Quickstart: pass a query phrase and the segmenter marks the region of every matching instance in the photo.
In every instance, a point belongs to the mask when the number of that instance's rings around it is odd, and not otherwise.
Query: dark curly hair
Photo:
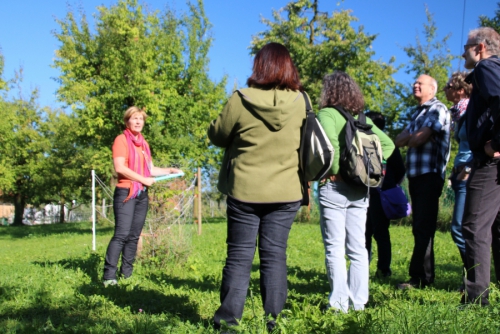
[[[347,111],[351,112],[353,114],[357,114],[364,111],[364,99],[361,90],[357,84],[347,73],[340,71],[335,71],[334,73],[326,75],[323,79],[323,86],[320,99],[320,108],[339,106],[343,107]]]

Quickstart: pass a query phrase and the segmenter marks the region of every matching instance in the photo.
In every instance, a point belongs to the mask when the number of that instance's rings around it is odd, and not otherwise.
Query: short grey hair
[[[468,35],[469,39],[473,40],[477,43],[483,43],[485,46],[487,52],[491,55],[500,55],[500,35],[493,29],[489,27],[481,27],[470,31]]]
[[[434,89],[434,95],[436,95],[438,90],[438,84],[437,80],[432,77],[431,78],[431,83]]]

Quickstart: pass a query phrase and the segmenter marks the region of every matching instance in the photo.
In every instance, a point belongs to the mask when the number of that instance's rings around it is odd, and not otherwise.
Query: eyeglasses
[[[466,51],[470,48],[474,46],[475,46],[479,45],[476,43],[474,44],[465,44],[464,47],[464,51]]]

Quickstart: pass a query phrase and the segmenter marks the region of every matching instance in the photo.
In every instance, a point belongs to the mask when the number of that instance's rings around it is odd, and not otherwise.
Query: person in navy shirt
[[[483,27],[471,31],[464,47],[465,68],[474,70],[467,76],[466,81],[472,84],[473,88],[465,116],[467,136],[473,157],[472,169],[466,187],[466,198],[462,226],[462,231],[465,242],[466,269],[465,292],[462,298],[461,303],[477,303],[484,306],[489,305],[490,261],[491,262],[490,247],[492,247],[497,281],[500,277],[500,185],[499,181],[500,161],[500,60],[497,56],[500,52],[500,36],[494,29]]]

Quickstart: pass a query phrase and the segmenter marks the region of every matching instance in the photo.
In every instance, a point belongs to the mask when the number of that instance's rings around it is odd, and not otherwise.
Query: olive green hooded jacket
[[[207,135],[213,144],[226,149],[220,172],[218,187],[219,191],[240,201],[250,203],[275,203],[294,202],[302,199],[302,190],[299,167],[299,151],[301,136],[301,129],[306,115],[303,95],[298,91],[283,90],[275,89],[265,90],[254,88],[247,88],[234,93],[229,99],[218,118],[210,123]]]

